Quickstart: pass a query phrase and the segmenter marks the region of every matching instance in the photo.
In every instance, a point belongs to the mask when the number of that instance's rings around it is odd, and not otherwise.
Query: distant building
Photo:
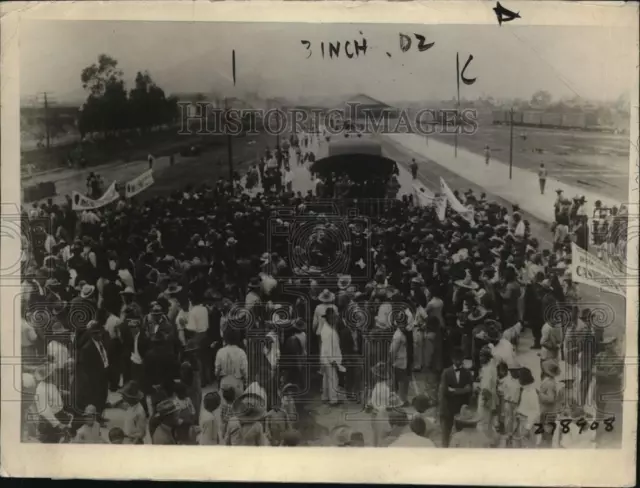
[[[359,94],[348,99],[345,103],[345,109],[349,115],[351,105],[357,104],[356,111],[356,119],[360,120],[364,119],[367,115],[370,117],[379,118],[384,113],[391,119],[399,117],[399,110],[369,96],[363,94]]]

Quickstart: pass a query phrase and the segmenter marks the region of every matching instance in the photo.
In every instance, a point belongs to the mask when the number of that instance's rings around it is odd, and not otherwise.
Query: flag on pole
[[[417,183],[413,183],[413,187],[414,203],[418,206],[423,207],[427,207],[432,205],[435,200],[435,196],[432,192],[422,185]]]
[[[456,197],[453,192],[448,186],[443,178],[441,176],[440,180],[441,188],[441,194],[444,195],[454,211],[458,213],[466,220],[472,225],[475,225],[474,216],[474,211],[464,206]]]

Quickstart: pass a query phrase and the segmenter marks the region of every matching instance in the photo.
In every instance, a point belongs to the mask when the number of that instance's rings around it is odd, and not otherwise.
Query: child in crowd
[[[122,429],[118,428],[119,427],[115,427],[111,429],[110,428],[108,435],[110,444],[123,444],[125,439],[125,435]]]
[[[220,407],[222,402],[219,393],[215,392],[210,392],[204,396],[204,409],[201,411],[199,423],[199,431],[198,445],[219,445],[221,437],[222,422]]]
[[[221,427],[220,438],[224,438],[226,434],[227,428],[229,421],[234,415],[233,408],[233,404],[236,398],[235,389],[231,386],[227,386],[222,388],[222,401],[220,407]]]
[[[144,444],[144,439],[146,435],[147,423],[147,419],[145,410],[142,404],[146,400],[143,394],[139,389],[136,381],[130,381],[124,386],[120,392],[122,396],[123,402],[127,406],[124,417],[123,431],[128,444]]]
[[[180,443],[185,444],[196,444],[196,430],[197,420],[194,406],[188,394],[187,386],[179,380],[174,383],[173,389],[174,393],[173,400],[179,410],[179,417],[182,421],[177,431]]]
[[[105,443],[101,436],[100,425],[96,420],[97,414],[96,407],[92,405],[88,405],[85,409],[84,416],[84,423],[77,431],[74,443],[85,443],[89,444],[98,443]]]

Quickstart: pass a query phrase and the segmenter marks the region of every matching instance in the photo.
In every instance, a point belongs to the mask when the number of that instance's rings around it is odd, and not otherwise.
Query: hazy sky
[[[465,76],[478,78],[473,86],[460,85],[463,98],[483,96],[528,98],[538,89],[548,90],[555,98],[575,95],[595,99],[612,99],[631,90],[631,73],[636,61],[633,31],[598,27],[480,26],[423,25],[287,24],[79,21],[28,21],[21,25],[21,95],[24,99],[46,90],[60,101],[78,101],[86,97],[80,82],[80,70],[95,61],[100,53],[109,54],[118,60],[129,89],[138,70],[148,70],[157,83],[168,92],[200,92],[241,97],[243,90],[252,90],[265,97],[339,96],[365,93],[381,100],[421,100],[448,99],[456,95],[456,52],[460,53],[461,69],[470,53],[474,56]],[[367,39],[368,49],[365,55],[348,59],[342,50],[338,59],[322,59],[319,42],[358,40]],[[416,38],[407,53],[400,52],[399,32],[421,34],[436,45],[424,52],[418,52]],[[237,86],[232,85],[231,49],[237,50]],[[302,39],[311,41],[312,56],[307,59],[308,52],[301,43]]]

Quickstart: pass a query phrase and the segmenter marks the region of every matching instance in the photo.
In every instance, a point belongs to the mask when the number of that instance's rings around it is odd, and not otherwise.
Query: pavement
[[[617,205],[628,202],[628,195],[619,195],[619,199],[615,201],[605,195],[563,182],[548,177],[544,196],[540,192],[537,173],[514,166],[512,170],[512,179],[509,178],[509,164],[492,156],[489,165],[485,164],[484,156],[459,147],[455,158],[453,146],[431,138],[427,142],[424,137],[414,134],[388,134],[379,137],[384,140],[420,155],[456,174],[479,185],[488,192],[497,195],[510,202],[519,204],[520,207],[544,222],[554,222],[553,203],[556,189],[563,190],[566,197],[571,198],[576,195],[585,195],[587,202],[587,214],[592,215],[593,206],[596,200],[601,200],[605,206]]]

